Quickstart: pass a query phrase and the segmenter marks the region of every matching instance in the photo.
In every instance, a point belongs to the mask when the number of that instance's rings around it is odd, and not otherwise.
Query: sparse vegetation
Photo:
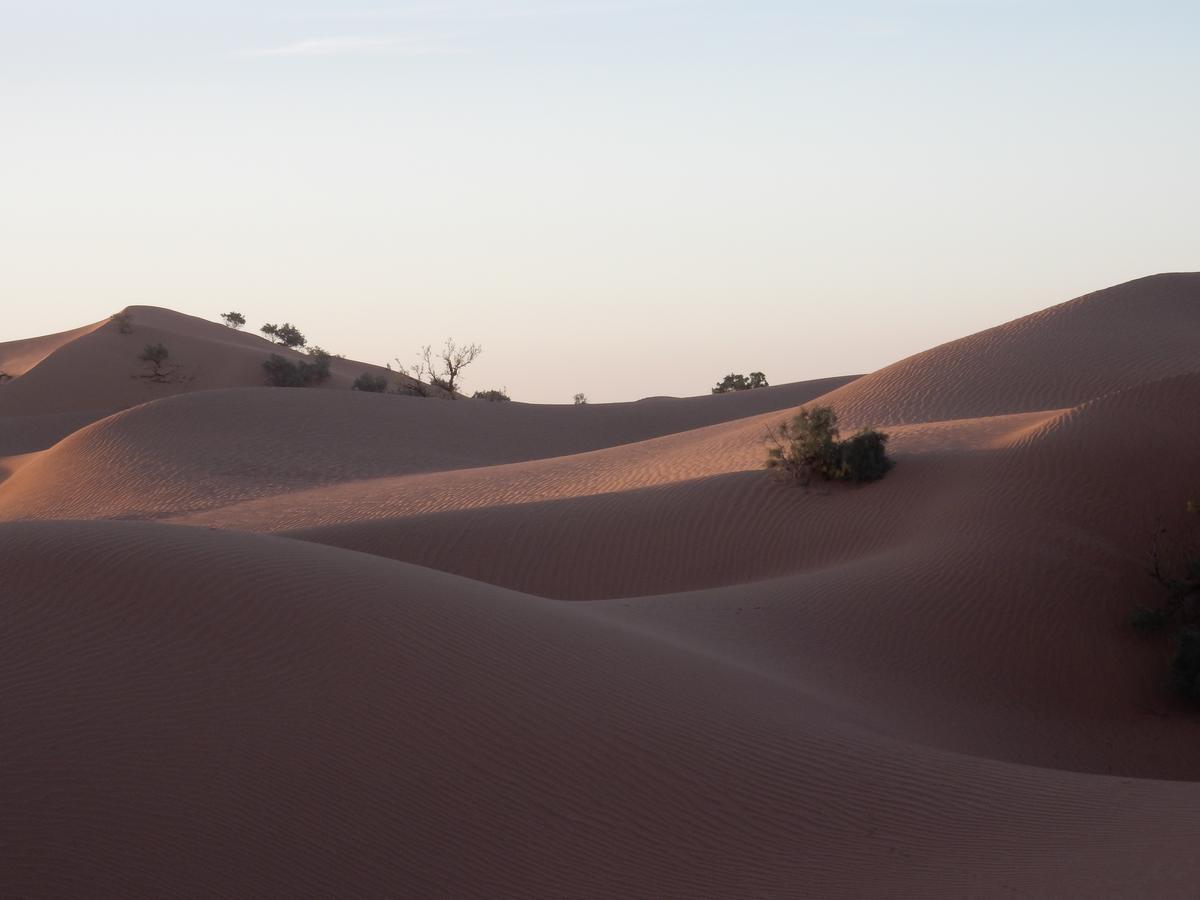
[[[319,385],[327,381],[331,373],[331,356],[323,351],[308,355],[308,359],[290,360],[277,354],[272,354],[263,364],[269,385],[279,387],[307,387]]]
[[[231,312],[223,313],[220,317],[228,327],[238,330],[246,324],[246,318],[240,313],[232,310]]]
[[[352,385],[352,390],[374,393],[383,393],[387,390],[388,382],[386,377],[382,375],[374,375],[370,373],[363,373],[355,379]]]
[[[110,320],[117,326],[119,334],[133,334],[133,325],[132,314],[126,311],[111,314]]]
[[[1137,631],[1147,634],[1169,631],[1174,647],[1168,666],[1171,685],[1182,695],[1200,703],[1200,548],[1191,534],[1180,552],[1182,562],[1172,566],[1165,558],[1162,546],[1168,529],[1159,526],[1152,541],[1150,574],[1163,590],[1163,600],[1158,607],[1137,609],[1131,617],[1130,623]],[[1199,510],[1194,502],[1187,506],[1189,515],[1195,516]]]
[[[303,347],[308,343],[305,337],[298,328],[290,323],[285,322],[281,325],[267,323],[259,330],[265,335],[271,339],[272,343],[279,343],[289,348]]]
[[[139,354],[138,359],[152,367],[150,378],[158,382],[164,382],[169,373],[164,365],[170,354],[168,349],[162,343],[146,344],[144,350]]]
[[[505,389],[493,389],[484,391],[477,391],[473,394],[472,399],[482,400],[492,402],[507,402],[511,400]]]
[[[442,349],[435,353],[430,345],[425,346],[417,363],[408,367],[396,359],[402,371],[416,382],[408,389],[410,393],[425,397],[432,396],[431,388],[436,388],[452,399],[456,397],[459,385],[459,378],[463,369],[475,361],[482,352],[482,347],[476,344],[460,346],[452,339],[448,338]]]
[[[4,371],[0,370],[0,384],[3,384],[13,380],[13,376],[8,373]]]
[[[768,429],[768,454],[766,465],[785,478],[807,487],[814,477],[829,480],[865,482],[881,479],[893,465],[886,452],[888,435],[871,428],[863,429],[847,440],[841,440],[835,411],[830,407],[821,406],[802,411],[790,422],[782,423],[777,431]]]
[[[726,376],[712,388],[712,394],[719,394],[768,387],[769,383],[762,372],[752,372],[748,378],[743,374],[732,373]]]
[[[586,405],[588,401],[587,395],[581,392],[575,394],[573,399],[574,401],[574,405]]]

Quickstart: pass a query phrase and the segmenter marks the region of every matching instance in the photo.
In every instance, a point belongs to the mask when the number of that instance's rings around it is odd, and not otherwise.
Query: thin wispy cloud
[[[463,53],[464,49],[447,43],[430,41],[409,36],[337,36],[301,40],[278,46],[247,51],[245,55],[257,57],[313,57],[382,54],[409,55],[439,55]]]

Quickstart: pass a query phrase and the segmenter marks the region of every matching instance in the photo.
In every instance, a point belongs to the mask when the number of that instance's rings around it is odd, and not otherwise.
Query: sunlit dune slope
[[[7,716],[0,737],[5,814],[0,820],[0,887],[6,895],[82,895],[241,896],[613,897],[738,897],[1189,896],[1194,884],[1197,785],[1074,774],[970,758],[876,735],[855,723],[856,712],[679,639],[665,640],[634,624],[609,621],[582,605],[554,603],[377,558],[277,538],[140,523],[19,523],[0,526],[0,566],[6,574],[0,680]]]
[[[860,425],[902,423],[965,418],[1075,406],[1110,392],[1158,378],[1195,371],[1200,365],[1200,273],[1156,275],[1092,293],[1020,319],[925,351],[860,379],[826,398],[848,423]]]
[[[738,394],[681,399],[661,398],[630,403],[557,406],[434,400],[353,392],[261,388],[198,392],[143,405],[105,419],[79,431],[51,449],[0,490],[0,517],[133,517],[184,512],[321,485],[398,474],[474,467],[527,459],[567,455],[738,418],[766,409],[795,406],[848,382],[848,378],[830,378]]]

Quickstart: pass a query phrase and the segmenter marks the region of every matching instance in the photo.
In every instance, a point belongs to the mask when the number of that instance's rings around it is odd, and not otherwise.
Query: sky
[[[485,348],[463,381],[466,389],[506,388],[515,400],[568,404],[577,391],[598,402],[705,393],[724,373],[762,370],[774,384],[872,370],[921,350],[1115,283],[1158,272],[1200,270],[1200,7],[1197,3],[908,0],[839,3],[769,0],[341,0],[0,0],[0,341],[75,328],[131,304],[153,304],[212,319],[237,309],[252,323],[292,321],[322,347],[366,362],[413,361],[422,345],[453,337]]]

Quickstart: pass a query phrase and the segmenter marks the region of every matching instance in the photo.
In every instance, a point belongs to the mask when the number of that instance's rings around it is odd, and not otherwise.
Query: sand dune
[[[329,391],[261,388],[266,341],[162,309],[134,307],[134,336],[107,323],[0,347],[0,361],[20,376],[0,389],[0,682],[7,727],[0,732],[0,895],[159,896],[682,897],[1192,897],[1195,891],[1200,718],[1164,688],[1165,640],[1138,638],[1125,624],[1131,608],[1159,596],[1145,569],[1155,522],[1183,529],[1200,447],[1200,275],[1163,275],[1104,290],[913,357],[874,373],[727,395],[573,407],[427,400],[346,391],[363,364],[338,361]],[[886,423],[897,467],[879,484],[795,490],[762,471],[765,429],[809,403],[833,403],[847,425]],[[173,385],[149,385],[130,360],[150,340],[163,340],[182,367]]]
[[[966,418],[1076,406],[1110,392],[1155,379],[1195,371],[1200,340],[1200,273],[1157,275],[1099,291],[997,327],[920,353],[865,377],[826,398],[850,424],[890,424]]]
[[[768,896],[1185,895],[1191,886],[1189,866],[1146,867],[1147,854],[1186,861],[1195,838],[1196,786],[1032,769],[936,751],[875,736],[826,703],[739,666],[595,617],[585,607],[555,604],[384,560],[277,539],[128,523],[43,523],[0,527],[0,566],[19,575],[7,585],[4,669],[7,704],[3,880],[8,894],[80,895],[102,885],[109,894],[349,896]]]

